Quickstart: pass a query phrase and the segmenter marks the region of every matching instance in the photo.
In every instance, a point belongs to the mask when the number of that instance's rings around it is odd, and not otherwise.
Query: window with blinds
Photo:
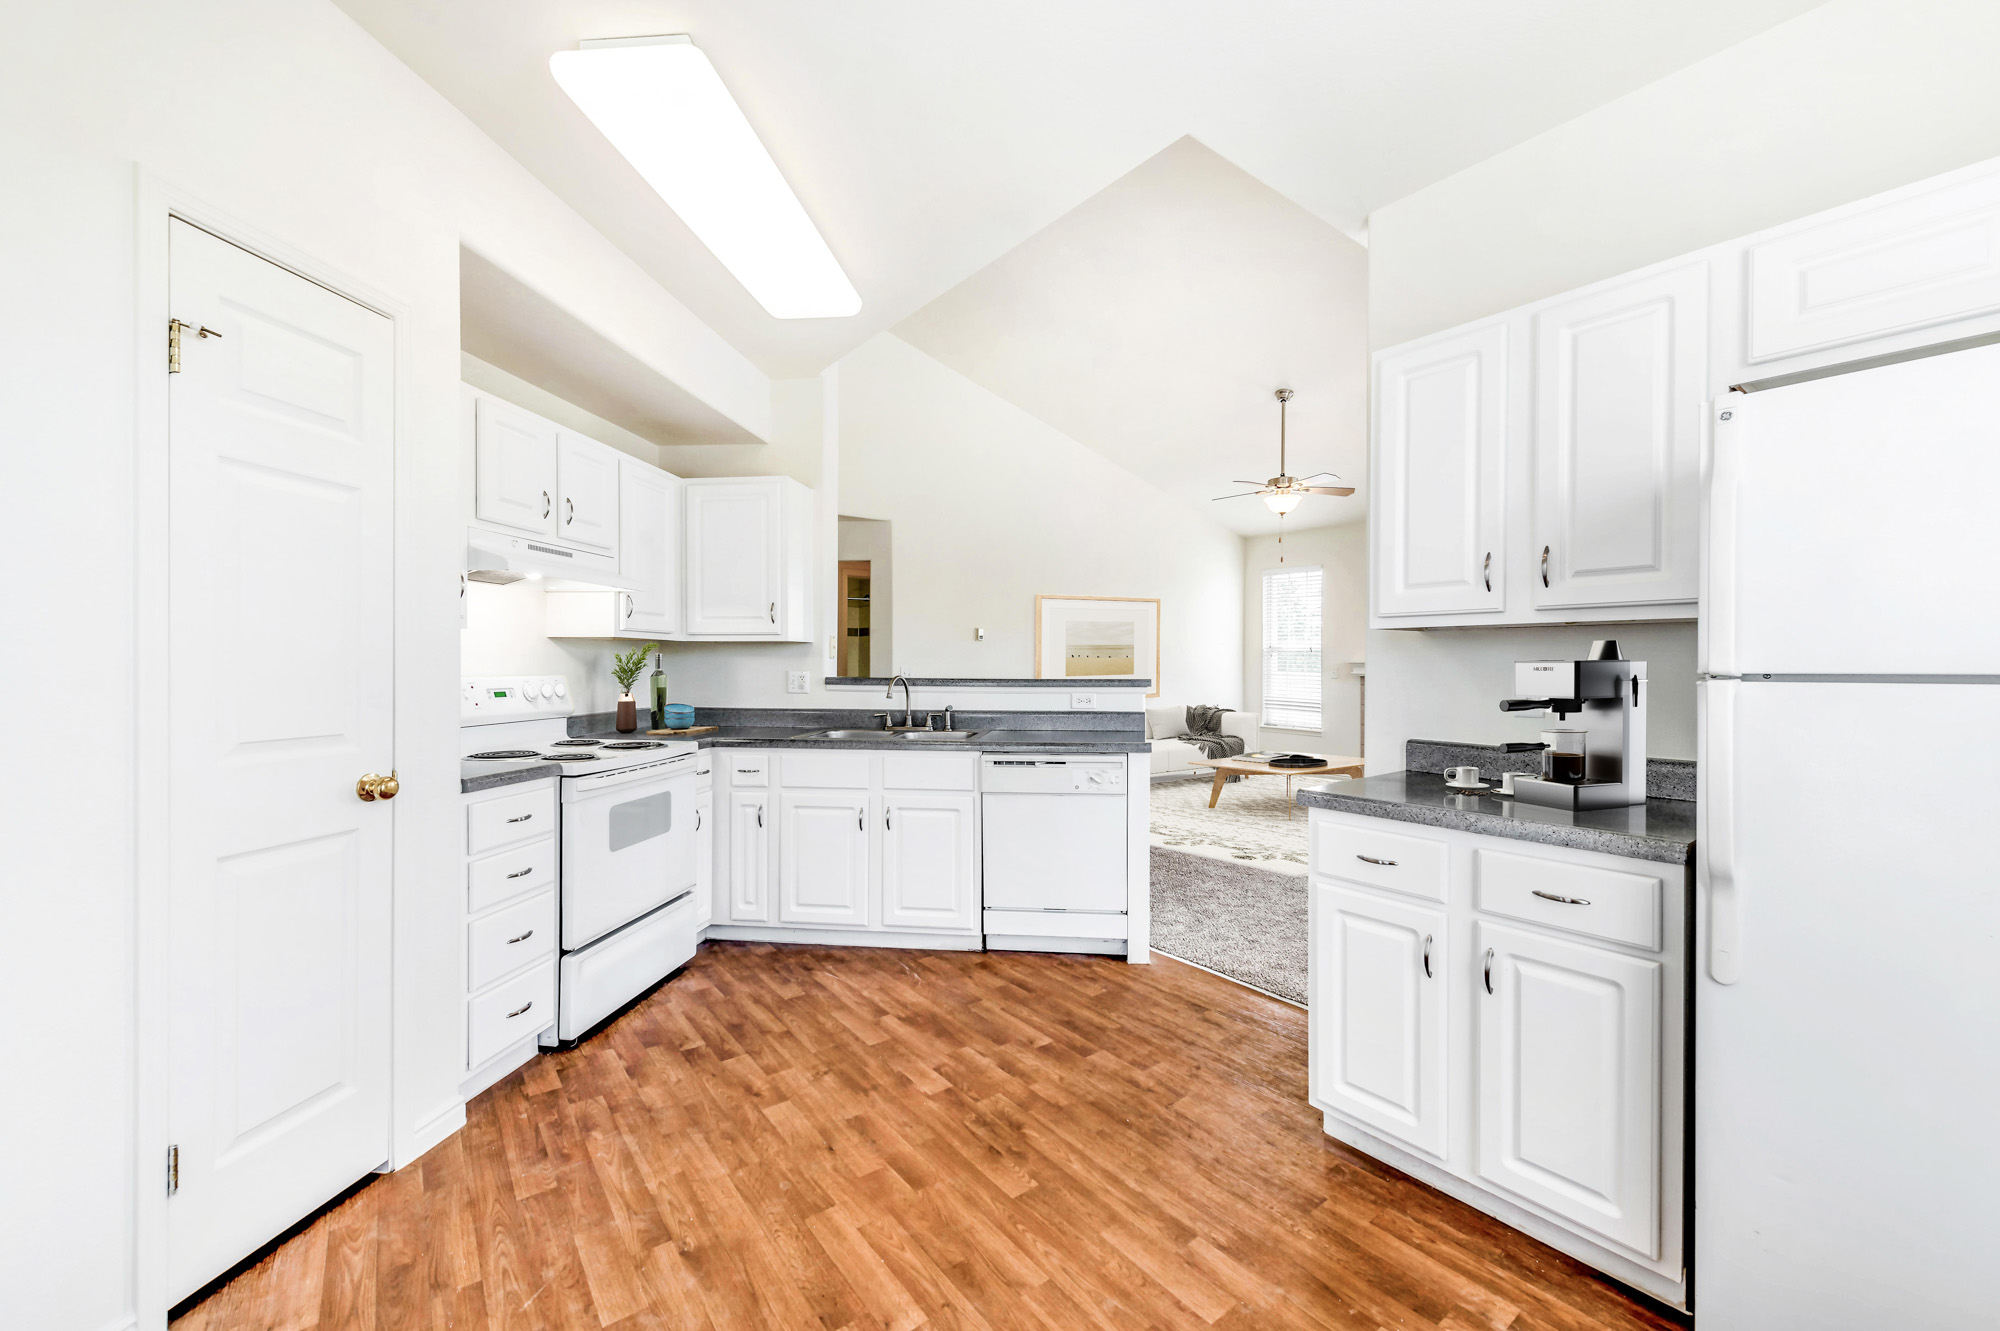
[[[1322,570],[1287,568],[1265,571],[1262,586],[1262,692],[1261,725],[1274,728],[1311,731],[1322,730]]]

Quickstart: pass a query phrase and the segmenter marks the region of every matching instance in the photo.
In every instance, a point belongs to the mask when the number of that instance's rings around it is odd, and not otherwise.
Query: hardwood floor
[[[1167,1328],[1575,1329],[1672,1327],[1575,1262],[1326,1138],[1306,1100],[1306,1014],[1188,966],[1025,954],[931,952],[706,944],[689,970],[579,1049],[540,1058],[475,1100],[466,1129],[410,1167],[366,1187],[175,1323],[176,1331],[304,1331],[308,1328],[660,1329]]]

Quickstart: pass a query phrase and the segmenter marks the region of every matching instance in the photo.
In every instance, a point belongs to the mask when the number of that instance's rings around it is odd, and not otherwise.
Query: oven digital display
[[[492,696],[497,699],[503,699],[510,696],[509,691],[502,689],[492,691]]]

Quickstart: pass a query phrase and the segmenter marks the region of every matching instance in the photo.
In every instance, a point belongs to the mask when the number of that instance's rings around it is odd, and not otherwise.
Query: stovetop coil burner
[[[549,760],[566,763],[590,761],[597,761],[601,759],[601,754],[586,752],[561,752],[545,755]]]
[[[553,742],[552,747],[573,747],[578,748],[599,746],[603,741],[585,738],[576,738]]]
[[[468,758],[474,760],[502,760],[535,759],[542,757],[538,752],[530,750],[497,750],[469,754]]]
[[[655,749],[667,747],[664,741],[637,740],[629,741],[606,742],[602,745],[605,749],[622,751]]]

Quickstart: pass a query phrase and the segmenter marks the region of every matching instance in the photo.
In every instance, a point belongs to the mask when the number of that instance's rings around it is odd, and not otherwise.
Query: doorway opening
[[[891,571],[889,522],[841,515],[838,521],[838,578],[836,594],[836,676],[842,678],[870,678],[891,674],[890,601]]]

